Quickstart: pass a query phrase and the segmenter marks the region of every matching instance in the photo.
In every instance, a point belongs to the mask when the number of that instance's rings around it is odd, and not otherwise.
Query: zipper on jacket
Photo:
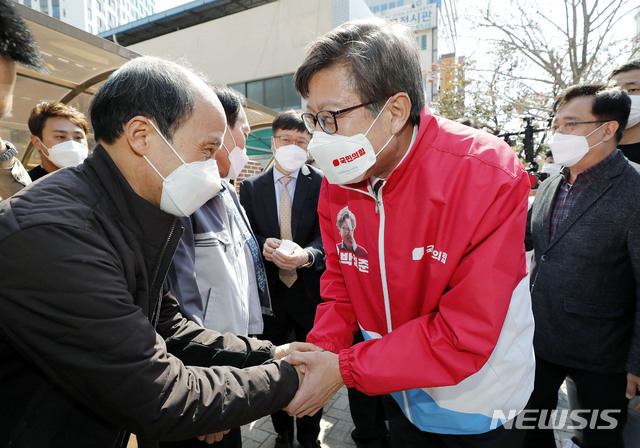
[[[162,302],[162,291],[161,282],[158,284],[159,273],[168,250],[178,227],[181,227],[177,218],[174,218],[171,228],[159,255],[158,260],[155,267],[149,292],[150,299],[154,295],[153,293],[157,287],[158,293],[158,298],[152,318],[153,320],[153,327],[156,328],[159,320],[161,304]],[[177,248],[177,244],[173,251],[172,250],[171,257]]]

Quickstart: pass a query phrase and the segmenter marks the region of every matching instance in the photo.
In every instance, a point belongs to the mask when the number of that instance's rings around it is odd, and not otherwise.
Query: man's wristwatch
[[[311,265],[313,261],[313,256],[309,251],[305,250],[305,251],[307,254],[308,258],[307,262],[299,266],[298,265],[298,269],[307,267]]]
[[[8,141],[4,141],[4,146],[5,144],[6,150],[1,154],[0,155],[0,162],[4,162],[9,160],[17,155],[18,155],[18,151],[16,147]]]

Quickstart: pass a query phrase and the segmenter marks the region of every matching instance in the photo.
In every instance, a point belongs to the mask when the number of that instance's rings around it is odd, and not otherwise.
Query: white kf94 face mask
[[[640,123],[640,95],[630,95],[629,97],[631,100],[631,108],[627,124],[625,129],[630,128]]]
[[[76,166],[83,162],[88,157],[88,147],[78,141],[72,140],[68,140],[54,145],[50,148],[46,147],[39,138],[41,145],[47,149],[49,156],[47,156],[43,153],[40,153],[43,155],[59,168],[63,168]]]
[[[555,133],[552,138],[549,144],[553,155],[554,163],[564,166],[571,167],[581,160],[592,148],[602,143],[602,141],[590,147],[586,138],[603,127],[607,123],[604,123],[586,136],[582,136],[567,134]]]
[[[292,144],[276,148],[274,157],[281,167],[286,171],[291,173],[296,171],[303,166],[307,159],[307,152],[301,147]]]
[[[230,167],[226,177],[228,179],[232,179],[236,178],[241,172],[249,160],[248,156],[246,152],[246,148],[240,148],[236,143],[231,131],[227,126],[227,130],[232,138],[234,145],[234,147],[230,152],[223,142],[223,145],[228,154],[228,156],[230,163]]]
[[[386,148],[394,136],[393,134],[376,154],[367,136],[391,98],[391,96],[385,104],[365,134],[357,134],[353,136],[344,136],[337,134],[329,134],[319,131],[314,132],[308,148],[310,153],[330,183],[341,185],[356,183],[362,181],[368,169],[375,164],[377,155]]]
[[[183,163],[165,178],[147,158],[143,156],[147,162],[163,180],[160,209],[175,216],[189,216],[221,190],[221,182],[216,161],[210,158],[205,161],[186,163],[151,120],[150,123],[167,145],[180,160]]]

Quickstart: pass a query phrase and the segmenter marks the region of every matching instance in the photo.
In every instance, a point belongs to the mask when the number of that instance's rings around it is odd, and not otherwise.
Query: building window
[[[396,6],[399,7],[404,5],[404,0],[399,0],[396,2]]]
[[[24,5],[30,8],[32,8],[32,5],[31,0],[25,0],[24,4],[26,4]]]
[[[374,13],[376,13],[380,11],[380,7],[379,6],[375,6],[371,8],[371,11]]]
[[[98,11],[102,12],[102,3],[99,1],[95,2],[97,3],[97,7]]]
[[[230,84],[229,87],[234,89],[236,90],[246,97],[246,83],[237,83],[235,84]]]
[[[91,9],[87,9],[87,16],[89,20],[92,20],[92,13]]]
[[[294,86],[293,74],[243,83],[230,84],[229,87],[233,88],[243,94],[249,99],[272,109],[279,111],[290,109],[299,109],[301,105],[301,100]]]
[[[422,51],[428,50],[427,49],[427,35],[425,34],[423,34],[420,36],[421,40],[420,47]]]
[[[387,4],[383,4],[380,6],[380,10],[383,11],[387,10],[388,6]]]
[[[396,7],[396,3],[394,2],[390,2],[388,5],[389,9],[395,8]]]
[[[87,27],[88,32],[92,34],[93,34],[93,28],[91,24],[88,24]]]
[[[40,11],[43,13],[48,15],[49,13],[48,0],[40,0]]]

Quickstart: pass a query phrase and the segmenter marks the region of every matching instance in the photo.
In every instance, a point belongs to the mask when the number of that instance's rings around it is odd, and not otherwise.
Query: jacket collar
[[[548,240],[550,233],[550,223],[556,196],[564,177],[560,174],[544,182],[550,182],[544,192],[551,190],[551,194],[544,196],[552,198],[543,203],[541,211],[542,215],[543,230],[543,234],[549,243],[549,248],[556,243],[568,230],[613,184],[613,179],[621,174],[629,164],[621,151],[616,150],[613,158],[603,165],[598,174],[583,190],[568,214],[555,233],[552,239]]]

